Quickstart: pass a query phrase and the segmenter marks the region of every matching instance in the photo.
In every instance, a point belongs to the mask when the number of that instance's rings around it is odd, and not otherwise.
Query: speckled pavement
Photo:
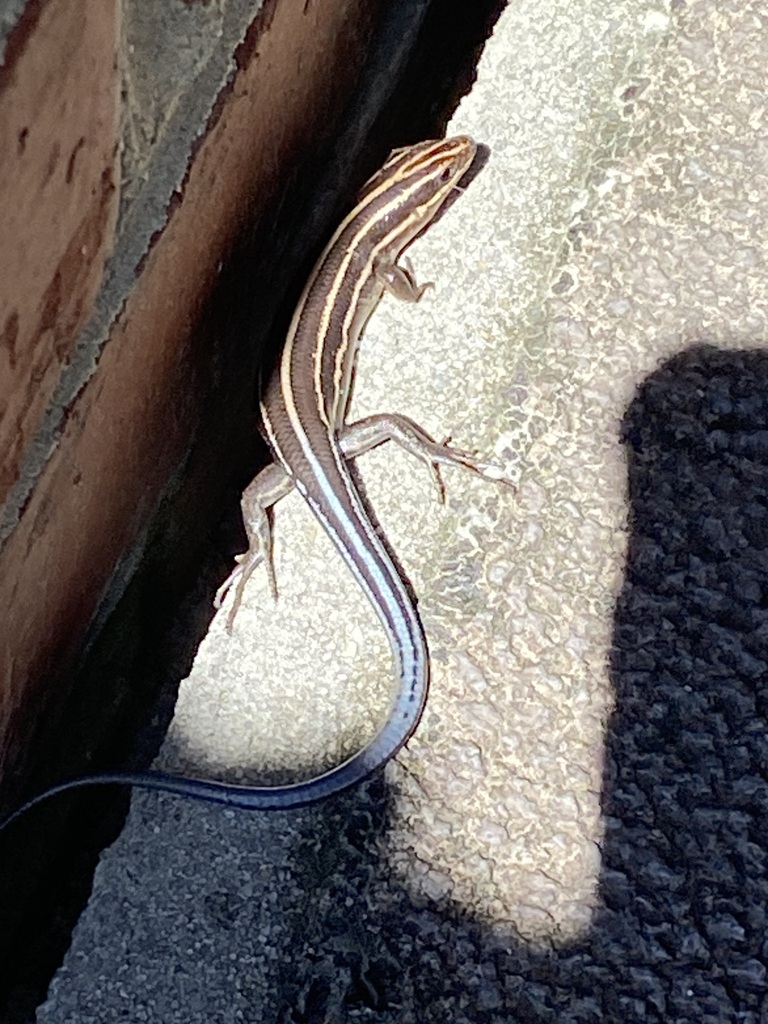
[[[353,414],[404,411],[431,431],[495,458],[519,484],[517,495],[457,470],[446,471],[447,504],[438,506],[425,469],[400,452],[379,450],[359,461],[366,492],[415,589],[432,648],[433,688],[419,733],[382,778],[322,806],[281,814],[248,814],[136,793],[125,832],[101,860],[92,897],[37,1021],[334,1024],[341,1022],[707,1022],[768,1020],[765,737],[768,376],[766,361],[768,186],[766,17],[758,0],[522,2],[508,7],[481,59],[477,83],[451,126],[490,145],[491,161],[448,214],[410,251],[419,277],[436,283],[417,307],[384,299],[363,342]],[[257,572],[230,639],[219,616],[182,691],[162,766],[241,779],[285,776],[330,761],[362,742],[387,710],[389,655],[374,617],[299,500],[291,496],[275,513],[278,604]]]

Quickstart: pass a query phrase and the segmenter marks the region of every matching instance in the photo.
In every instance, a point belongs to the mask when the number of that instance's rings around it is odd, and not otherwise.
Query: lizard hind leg
[[[227,618],[227,630],[231,632],[235,616],[240,606],[245,587],[253,572],[262,562],[266,563],[269,585],[273,598],[277,599],[277,584],[273,558],[271,523],[268,510],[279,500],[290,492],[294,486],[292,478],[279,464],[273,463],[260,472],[244,491],[241,502],[243,519],[249,546],[246,552],[236,556],[236,566],[215,593],[214,608],[220,608],[228,592],[235,586],[235,595],[232,607]]]

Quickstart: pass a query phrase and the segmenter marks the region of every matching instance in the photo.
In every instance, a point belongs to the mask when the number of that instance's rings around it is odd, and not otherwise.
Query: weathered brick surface
[[[100,601],[114,584],[115,568],[141,545],[163,492],[188,452],[222,354],[196,334],[196,322],[216,282],[219,268],[248,217],[257,216],[307,150],[332,131],[333,121],[350,95],[365,48],[357,45],[379,6],[354,0],[326,5],[277,0],[256,14],[235,55],[236,72],[212,101],[189,153],[183,182],[169,194],[151,242],[134,266],[135,282],[107,336],[93,340],[93,372],[60,419],[60,435],[51,454],[31,467],[35,482],[0,555],[0,608],[4,609],[0,648],[0,771],[22,767],[39,722],[39,711],[62,701],[69,670]],[[19,128],[9,121],[16,159],[28,160],[35,192],[17,202],[18,236],[1,244],[2,260],[16,263],[14,283],[0,282],[3,310],[14,293],[27,296],[14,341],[15,372],[2,376],[3,400],[12,411],[3,439],[5,482],[11,481],[37,424],[50,404],[59,369],[89,311],[107,247],[110,191],[102,184],[114,138],[114,11],[104,0],[91,0],[92,23],[78,4],[78,33],[42,31],[46,20],[67,3],[45,4],[27,36],[13,75],[5,75],[0,101],[20,120],[19,103],[7,90],[20,88],[21,62],[29,62],[27,153],[18,153]],[[0,158],[0,203],[12,170],[8,154]],[[73,70],[51,75],[46,92],[33,69],[69,67]],[[54,150],[61,155],[49,165],[62,183],[44,185],[46,161]],[[6,367],[13,320],[9,313],[3,316]],[[68,217],[61,208],[62,189],[69,189]],[[51,134],[55,121],[62,140],[56,149]],[[49,129],[40,123],[47,98]],[[112,98],[96,97],[102,87]]]
[[[9,39],[0,73],[0,335],[0,502],[16,480],[22,459],[51,400],[62,366],[92,311],[105,260],[111,251],[116,209],[115,165],[118,140],[117,3],[103,0],[85,0],[77,5],[55,0],[23,19]]]

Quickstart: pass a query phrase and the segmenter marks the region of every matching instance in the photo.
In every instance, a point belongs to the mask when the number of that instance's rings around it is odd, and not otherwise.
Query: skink
[[[228,626],[239,606],[245,583],[256,565],[265,560],[273,594],[276,590],[267,508],[295,487],[317,517],[369,599],[388,635],[398,679],[397,692],[387,721],[366,747],[338,766],[312,779],[275,787],[241,786],[156,772],[108,771],[64,781],[27,802],[1,824],[0,830],[41,801],[75,787],[112,783],[154,789],[243,808],[280,809],[303,805],[336,793],[364,779],[396,754],[416,729],[425,703],[429,671],[428,650],[424,630],[405,583],[375,531],[345,462],[389,439],[426,461],[441,491],[438,465],[458,463],[494,480],[504,481],[502,471],[466,452],[437,443],[410,419],[396,415],[373,416],[349,425],[346,418],[360,337],[369,316],[385,289],[406,300],[418,301],[427,285],[417,286],[410,266],[397,263],[404,251],[449,202],[476,157],[477,145],[465,135],[397,149],[364,188],[355,207],[342,222],[315,265],[294,313],[279,366],[266,387],[261,406],[264,428],[275,459],[244,491],[242,506],[250,547],[217,595],[217,607],[231,587],[236,591]]]

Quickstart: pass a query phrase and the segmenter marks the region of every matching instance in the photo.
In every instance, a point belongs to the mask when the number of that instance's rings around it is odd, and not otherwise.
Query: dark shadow
[[[603,801],[606,826],[600,887],[601,908],[584,940],[541,954],[503,939],[462,911],[414,906],[411,896],[390,881],[377,841],[386,828],[386,793],[373,802],[353,793],[339,807],[327,807],[295,854],[308,901],[294,930],[294,957],[281,970],[280,1024],[318,1024],[365,1020],[427,1024],[536,1024],[540,1022],[698,1024],[757,1024],[768,1020],[768,736],[765,729],[768,688],[768,352],[727,352],[701,345],[672,359],[645,381],[624,418],[631,510],[626,578],[616,609],[611,668],[617,703],[607,736]]]

